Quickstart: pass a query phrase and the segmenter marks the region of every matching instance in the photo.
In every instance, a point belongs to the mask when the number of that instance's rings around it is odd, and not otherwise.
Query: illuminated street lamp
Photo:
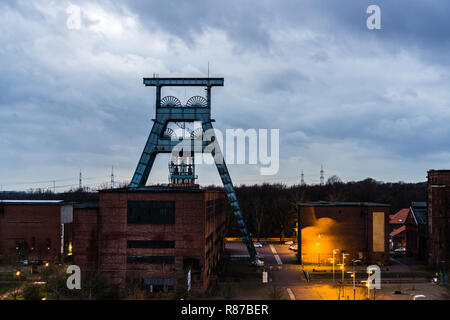
[[[21,274],[21,271],[19,270],[18,271],[17,270],[15,274],[18,278]]]
[[[370,298],[371,282],[371,276],[374,271],[370,269],[368,269],[368,279],[360,282],[365,283],[366,283],[366,285],[368,289],[367,296],[369,300]]]
[[[352,275],[351,276],[353,279],[353,288],[354,300],[356,300],[356,273],[355,271],[350,271],[352,272],[346,272]]]
[[[319,242],[315,242],[316,247],[317,245],[318,251],[318,266],[320,266],[320,244]]]
[[[350,254],[346,254],[343,250],[342,252],[342,264],[341,262],[340,267],[342,271],[342,289],[343,287],[342,293],[342,297],[346,296],[344,294],[344,292],[345,288],[344,283],[345,265],[345,257],[349,255]]]
[[[333,249],[333,256],[332,260],[333,264],[333,282],[335,282],[335,259],[336,261],[335,257],[335,254],[337,254],[339,250],[340,249]]]
[[[369,280],[365,280],[361,281],[361,283],[365,283],[366,287],[367,285],[368,290],[367,295],[368,299],[370,299],[370,289]]]

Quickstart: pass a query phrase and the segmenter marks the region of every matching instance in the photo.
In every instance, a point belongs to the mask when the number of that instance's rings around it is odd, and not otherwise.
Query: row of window
[[[127,224],[175,224],[175,201],[137,201],[131,200],[127,202]],[[222,212],[224,203],[224,199],[216,200],[216,210],[214,210],[213,201],[207,201],[207,220],[211,219],[214,213],[218,214]]]
[[[175,262],[175,257],[173,256],[128,256],[127,259],[127,263],[130,264],[174,264]]]
[[[175,224],[175,205],[174,201],[128,201],[127,204],[128,209],[127,214],[127,224]]]

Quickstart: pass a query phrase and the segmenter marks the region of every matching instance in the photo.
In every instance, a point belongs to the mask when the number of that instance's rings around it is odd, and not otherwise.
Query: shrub
[[[23,292],[22,294],[24,299],[27,300],[40,300],[45,297],[44,296],[42,288],[38,285],[26,285],[23,290]]]

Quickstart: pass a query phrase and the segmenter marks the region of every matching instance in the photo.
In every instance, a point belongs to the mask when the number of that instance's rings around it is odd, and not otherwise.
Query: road
[[[346,286],[343,293],[339,287],[333,283],[332,279],[314,279],[310,282],[306,281],[302,267],[296,263],[296,253],[289,249],[289,245],[274,243],[269,243],[260,248],[256,248],[259,255],[264,259],[265,269],[269,274],[270,284],[282,288],[283,293],[283,299],[300,300],[353,300],[354,296],[353,288],[350,286]],[[381,290],[377,291],[376,298],[386,300],[411,300],[413,295],[418,294],[425,294],[427,300],[442,299],[447,299],[445,290],[433,284],[417,281],[417,283],[399,284],[383,284]],[[227,242],[226,248],[230,258],[245,259],[249,258],[247,250],[245,246],[242,242]],[[367,289],[364,287],[355,288],[355,300],[367,299]],[[403,294],[394,294],[395,291],[401,291]]]

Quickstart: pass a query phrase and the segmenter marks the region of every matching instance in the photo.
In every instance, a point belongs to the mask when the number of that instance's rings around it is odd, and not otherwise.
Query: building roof
[[[64,200],[0,200],[0,204],[59,204],[64,202]]]
[[[411,206],[410,208],[415,221],[419,226],[419,224],[426,225],[427,223],[427,206],[426,202],[411,202]]]
[[[406,230],[406,225],[404,225],[396,229],[391,233],[390,234],[391,236],[395,236],[400,234],[401,233]]]
[[[315,201],[313,202],[301,202],[297,204],[300,206],[355,206],[376,207],[389,207],[392,205],[388,204],[369,202],[340,202],[320,201]]]
[[[406,220],[409,213],[410,208],[404,208],[392,215],[390,215],[390,218],[389,223],[392,224],[404,224]]]
[[[125,193],[134,192],[188,192],[192,193],[193,192],[197,193],[212,192],[220,192],[222,191],[213,190],[209,190],[192,187],[182,187],[160,186],[144,186],[146,187],[128,188],[120,188],[100,190],[98,191],[99,193],[106,192],[104,193],[115,192],[120,193],[127,192]]]

